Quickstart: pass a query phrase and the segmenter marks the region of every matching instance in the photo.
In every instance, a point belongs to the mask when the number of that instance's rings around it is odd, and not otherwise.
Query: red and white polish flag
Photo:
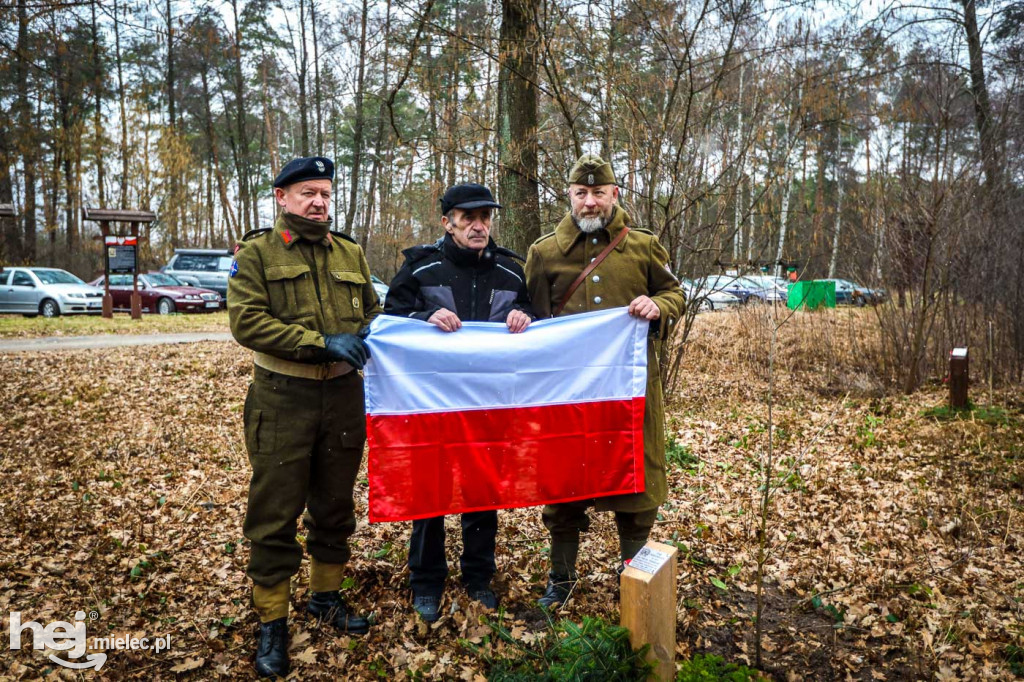
[[[370,522],[399,521],[463,512],[537,505],[644,491],[643,422],[647,367],[648,322],[629,316],[625,307],[533,322],[523,334],[510,334],[503,323],[465,322],[460,330],[449,334],[424,321],[381,315],[373,323],[367,340],[372,356],[364,369],[367,423]]]

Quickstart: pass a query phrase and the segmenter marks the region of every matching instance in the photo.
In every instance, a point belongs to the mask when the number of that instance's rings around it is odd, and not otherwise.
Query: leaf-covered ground
[[[110,651],[102,671],[85,675],[102,679],[250,678],[256,620],[244,571],[248,550],[241,533],[249,466],[242,442],[241,408],[252,365],[248,353],[231,343],[0,355],[0,519],[0,612],[20,611],[26,621],[70,620],[76,610],[96,611],[88,635],[172,636],[170,652]],[[924,413],[946,400],[941,384],[909,397],[890,397],[854,377],[845,383],[815,370],[814,359],[782,362],[775,378],[773,497],[768,527],[763,651],[765,668],[774,679],[1013,679],[1012,646],[1024,646],[1024,402],[1020,388],[995,392],[995,408],[950,420]],[[767,379],[741,316],[716,314],[698,318],[670,414],[672,494],[653,536],[679,545],[677,655],[708,652],[753,663],[755,584],[761,487],[768,456]],[[348,600],[377,619],[370,635],[362,638],[336,637],[301,616],[308,574],[305,564],[293,588],[292,655],[297,679],[477,678],[487,665],[459,640],[487,643],[488,630],[451,577],[443,619],[429,628],[412,617],[405,565],[409,524],[369,525],[363,520],[356,531]],[[534,603],[545,578],[546,535],[536,509],[501,512],[498,589],[512,634],[526,643],[546,626]],[[582,580],[562,615],[578,621],[591,614],[617,622],[614,526],[608,514],[597,516],[581,551]],[[0,677],[77,676],[50,663],[41,652],[25,649],[1,655]],[[796,346],[804,323],[797,318],[784,328],[779,348]],[[357,490],[359,515],[365,519],[367,486],[363,477]],[[458,556],[458,531],[450,533],[449,557]]]

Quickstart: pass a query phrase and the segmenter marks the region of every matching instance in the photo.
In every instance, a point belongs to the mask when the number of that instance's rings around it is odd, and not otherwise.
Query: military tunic
[[[326,564],[345,564],[350,557],[348,539],[356,527],[352,493],[365,442],[365,418],[362,378],[355,370],[329,379],[295,377],[256,365],[244,406],[245,440],[252,470],[244,532],[252,544],[248,574],[257,585],[271,587],[297,573],[303,552],[296,539],[296,521],[306,508],[307,548],[313,558]],[[313,242],[301,236],[302,219],[287,215],[278,218],[275,227],[244,241],[237,252],[229,284],[228,307],[232,335],[243,347],[284,360],[309,363],[324,346],[325,334],[357,333],[382,311],[363,251],[349,237],[331,232]]]
[[[643,512],[656,509],[666,498],[664,405],[658,357],[662,341],[668,337],[684,309],[684,297],[678,281],[668,268],[668,253],[651,232],[630,226],[630,232],[578,287],[560,314],[566,315],[626,306],[639,295],[647,295],[657,304],[661,318],[651,322],[652,333],[648,342],[648,370],[644,422],[645,491],[641,493],[599,498],[594,502],[598,511]],[[529,250],[526,268],[527,283],[535,314],[540,318],[550,317],[578,275],[630,222],[628,214],[618,205],[607,228],[588,234],[578,229],[570,214],[566,215],[553,232],[536,241]]]

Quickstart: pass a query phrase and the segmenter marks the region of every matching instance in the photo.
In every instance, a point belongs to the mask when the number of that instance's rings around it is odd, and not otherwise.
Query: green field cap
[[[577,161],[569,173],[569,184],[578,184],[590,186],[616,184],[615,177],[611,165],[595,154],[584,153]]]

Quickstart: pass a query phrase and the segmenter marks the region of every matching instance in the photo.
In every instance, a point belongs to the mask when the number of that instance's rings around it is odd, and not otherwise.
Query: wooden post
[[[110,274],[107,265],[109,261],[106,252],[107,247],[104,239],[111,234],[110,223],[107,219],[100,221],[101,235],[104,245],[104,293],[102,305],[102,317],[108,319],[113,319],[113,305],[112,296],[110,292]]]
[[[138,267],[136,267],[132,274],[133,284],[133,290],[130,299],[130,305],[131,317],[134,321],[142,319],[141,304],[141,296],[138,291]],[[138,222],[133,220],[130,224],[130,235],[136,238],[136,263],[138,263],[139,256],[138,249]]]
[[[950,357],[949,380],[950,388],[950,408],[955,409],[966,409],[969,403],[968,394],[969,366],[968,348],[953,348]]]
[[[676,607],[677,548],[650,540],[631,561],[622,574],[620,580],[621,610],[621,625],[629,629],[631,644],[635,650],[649,643],[648,661],[655,665],[653,674],[655,679],[666,681],[675,680]]]

